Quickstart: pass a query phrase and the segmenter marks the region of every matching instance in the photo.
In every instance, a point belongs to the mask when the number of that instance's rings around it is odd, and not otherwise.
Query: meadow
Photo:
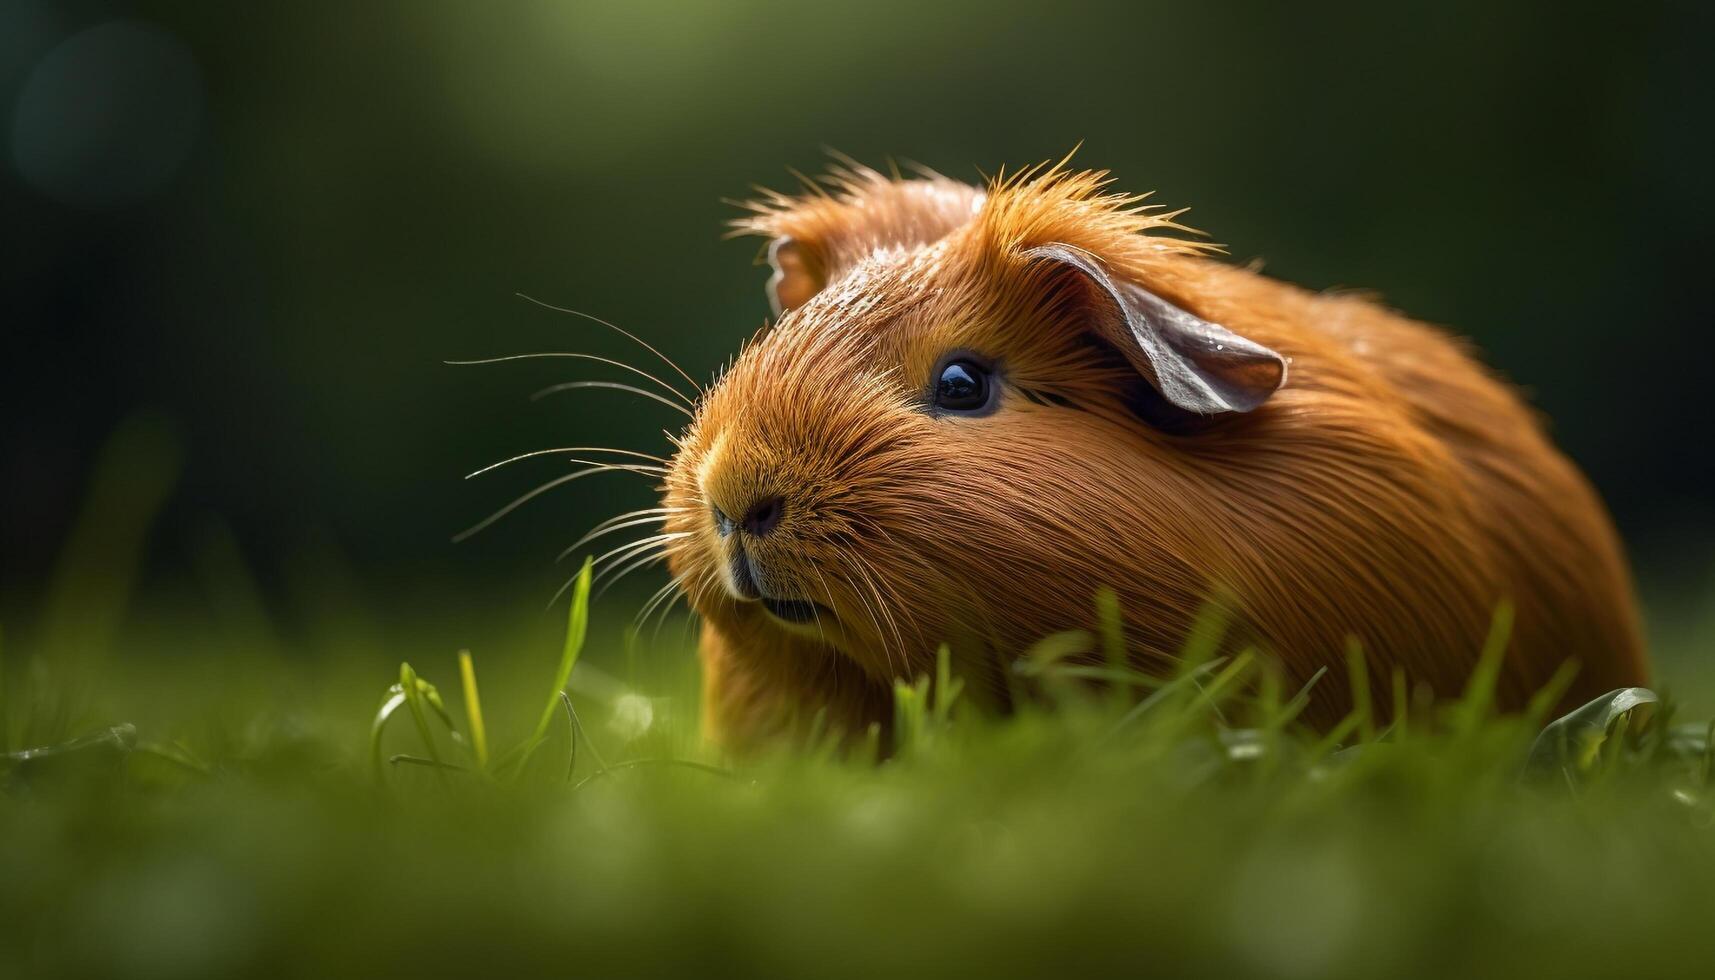
[[[1695,434],[1715,429],[1703,348],[1709,317],[1711,4],[1640,3],[1569,17],[1561,4],[906,3],[478,3],[384,0],[355,5],[18,0],[0,4],[0,351],[0,978],[717,975],[1338,977],[1709,976],[1715,959],[1715,801],[1709,747],[1715,686],[1715,456]],[[949,676],[906,685],[892,729],[737,761],[701,740],[693,621],[634,622],[665,576],[648,567],[587,605],[547,601],[584,555],[553,556],[597,520],[659,501],[647,473],[582,479],[456,546],[448,538],[552,475],[543,456],[463,481],[476,467],[556,445],[668,453],[673,410],[608,389],[526,401],[601,361],[535,357],[484,368],[446,363],[552,351],[644,364],[625,337],[542,303],[607,318],[707,379],[771,316],[759,240],[723,238],[740,200],[828,167],[828,146],[872,165],[914,160],[962,181],[1065,154],[1186,215],[1239,265],[1315,290],[1356,290],[1460,335],[1521,389],[1610,509],[1635,563],[1656,670],[1651,693],[1623,692],[1567,719],[1496,716],[1481,672],[1455,704],[1424,705],[1406,685],[1326,733],[1297,724],[1306,692],[1280,682],[1261,653],[1226,660],[1193,648],[1167,677],[1119,672],[1111,632],[1049,639],[1020,664],[1026,709],[1007,719],[979,714]],[[1327,682],[1354,668],[1345,650],[1329,650]],[[1486,669],[1505,653],[1502,607]]]
[[[1308,732],[1294,721],[1308,692],[1284,688],[1263,656],[1187,649],[1174,676],[1148,678],[1124,669],[1110,605],[1099,634],[1049,637],[1020,663],[1018,682],[1036,693],[1018,715],[1000,720],[965,711],[954,676],[900,686],[894,729],[739,761],[712,754],[698,738],[694,660],[684,623],[637,631],[626,599],[591,605],[581,584],[552,617],[466,654],[443,640],[425,609],[422,636],[379,636],[351,609],[296,642],[267,627],[240,567],[219,565],[216,620],[122,615],[128,575],[79,541],[140,539],[139,473],[131,471],[123,493],[96,487],[30,642],[0,641],[0,975],[25,976],[812,974],[831,976],[1153,974],[1226,977],[1704,975],[1714,953],[1715,799],[1709,725],[1647,691],[1622,692],[1542,728],[1552,690],[1525,717],[1496,716],[1489,695],[1508,629],[1502,606],[1480,668],[1458,702],[1430,706],[1396,684],[1391,726],[1364,703],[1334,732]],[[1330,669],[1361,670],[1361,659],[1335,656]]]

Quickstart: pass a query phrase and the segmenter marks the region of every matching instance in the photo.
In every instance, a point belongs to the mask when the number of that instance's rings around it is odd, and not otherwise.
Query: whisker
[[[552,608],[559,600],[577,581],[578,575],[574,575],[565,581],[557,590],[547,604],[547,608]],[[668,552],[664,549],[651,555],[646,554],[640,565],[660,560],[668,556]],[[606,587],[592,594],[591,602],[599,600],[606,591]],[[634,565],[628,567],[627,571],[640,566]],[[622,571],[621,578],[626,573]],[[609,587],[614,583],[610,582]]]
[[[557,562],[562,561],[584,544],[620,530],[647,524],[660,523],[669,519],[670,515],[662,515],[651,517],[645,517],[592,531],[586,534],[576,542],[559,553],[555,560]]]
[[[825,645],[828,641],[825,628],[816,605],[812,605],[812,613],[816,623],[819,638]],[[832,592],[828,586],[826,578],[818,565],[812,563],[811,567],[815,572],[823,587],[823,593],[832,603]]]
[[[589,475],[613,471],[635,471],[623,466],[609,465],[592,466],[554,479],[518,497],[475,525],[453,536],[452,541],[456,543],[463,541],[493,524],[532,499],[557,487]]]
[[[900,649],[901,660],[909,667],[910,653],[891,608],[882,593],[882,588],[878,583],[872,568],[852,549],[845,549],[855,568],[863,578],[875,600],[875,605],[887,622]],[[892,665],[892,658],[889,654],[889,664]]]
[[[545,606],[546,609],[552,609],[558,602],[572,587],[576,582],[580,575],[573,575],[564,582],[556,591]]]
[[[712,570],[706,570],[699,575],[695,584],[689,585],[679,580],[680,589],[674,599],[669,602],[668,609],[661,614],[661,626],[670,613],[672,606],[681,601],[685,603],[687,613],[680,639],[681,645],[689,644],[690,640],[690,630],[699,615],[691,600],[693,591],[699,591],[712,583]],[[659,642],[659,625],[652,637],[652,642]]]
[[[656,625],[651,635],[651,644],[658,644],[661,631],[670,617],[675,606],[682,601],[686,601],[686,594],[682,589],[675,592],[658,613]],[[682,634],[681,645],[688,641],[688,634]],[[691,617],[687,617],[687,624]]]
[[[684,537],[689,536],[689,532],[670,532],[651,536],[624,544],[605,553],[593,561],[592,567],[597,569],[596,577],[598,581],[605,571],[601,567],[607,560],[623,553],[627,554],[618,560],[622,561],[640,551]]]
[[[863,592],[852,579],[850,575],[842,576],[846,586],[854,595],[868,617],[874,629],[876,640],[880,645],[889,670],[897,672],[893,666],[893,658],[886,634],[882,628],[874,608]],[[846,550],[834,544],[835,552],[845,555]],[[824,588],[827,582],[824,577]]]
[[[599,466],[607,469],[633,472],[645,475],[665,476],[671,471],[668,467],[654,464],[621,462],[607,462],[571,457],[565,461],[587,466]]]
[[[628,392],[648,398],[675,410],[693,420],[695,416],[691,410],[654,392],[623,383],[604,381],[576,381],[557,384],[540,390],[529,396],[532,402],[552,394],[569,390],[592,388],[608,389]]]
[[[600,522],[589,530],[593,532],[601,531],[627,519],[652,515],[660,515],[663,520],[675,514],[686,512],[689,508],[662,506],[663,507],[642,508],[616,515]]]
[[[630,332],[599,317],[571,309],[553,305],[522,293],[516,293],[518,297],[543,308],[579,317],[594,322],[617,332],[638,344],[661,360],[689,383],[700,395],[703,390],[681,367],[657,349]]]
[[[467,360],[448,360],[443,363],[454,366],[471,366],[495,364],[528,359],[562,358],[594,361],[619,368],[651,381],[682,401],[688,407],[694,405],[694,400],[683,392],[654,375],[621,361],[596,355],[579,352],[540,352]]]
[[[669,460],[642,452],[604,447],[557,447],[524,453],[486,466],[467,475],[464,479],[471,479],[517,461],[547,455],[565,452],[605,452],[647,460],[666,466],[671,464]]]
[[[669,553],[665,548],[651,554],[647,554],[621,569],[597,594],[598,598],[631,573],[639,569],[653,565],[669,557]]]
[[[904,646],[903,636],[899,635],[897,617],[892,610],[904,608],[896,590],[880,575],[869,561],[861,556],[854,556],[864,570],[878,601],[888,610],[888,617],[894,624],[894,628],[902,647]],[[913,628],[916,633],[920,649],[926,649],[930,646],[922,635],[920,628],[913,622]]]
[[[675,576],[653,594],[643,607],[640,613],[634,619],[634,627],[640,629],[646,626],[650,614],[659,603],[664,621],[666,611],[671,608],[672,602],[682,593],[678,591],[681,581],[679,577]]]
[[[867,575],[877,593],[877,601],[884,601],[882,593],[886,593],[885,597],[894,600],[894,605],[901,609],[906,608],[897,590],[888,584],[887,580],[878,573],[870,562],[854,552],[850,556],[866,569]],[[922,624],[911,618],[909,621],[916,636],[920,648],[926,650],[932,646],[923,633]],[[891,535],[887,534],[886,529],[878,526],[876,529],[890,544],[894,543]],[[918,559],[916,563],[928,574],[933,574],[934,570]],[[900,641],[903,647],[903,637]]]
[[[679,581],[676,577],[671,579],[648,598],[640,609],[639,613],[634,617],[633,624],[634,628],[642,626],[647,616],[659,599],[678,586]]]

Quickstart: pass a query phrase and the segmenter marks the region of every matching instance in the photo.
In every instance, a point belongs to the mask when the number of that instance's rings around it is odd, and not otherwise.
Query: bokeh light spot
[[[12,136],[13,157],[22,179],[39,191],[68,205],[97,208],[135,203],[155,196],[182,166],[194,142],[202,114],[202,77],[187,48],[178,39],[154,26],[132,21],[113,21],[77,33],[51,50],[35,65],[22,88],[16,108]]]

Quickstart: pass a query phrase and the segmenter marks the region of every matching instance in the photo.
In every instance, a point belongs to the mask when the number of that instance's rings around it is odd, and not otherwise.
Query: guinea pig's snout
[[[777,494],[761,493],[753,496],[727,496],[724,500],[713,494],[709,495],[711,515],[720,538],[720,547],[729,589],[737,599],[749,601],[767,598],[778,591],[772,584],[769,564],[759,552],[767,551],[770,538],[786,514],[787,502]]]
[[[724,503],[710,494],[710,509],[719,535],[723,578],[731,594],[740,601],[757,602],[775,619],[790,625],[802,627],[830,614],[826,607],[800,595],[801,589],[791,583],[791,576],[780,564],[790,556],[789,544],[784,546],[775,532],[789,512],[786,498],[776,494],[762,493],[738,503],[729,498]]]
[[[718,531],[724,537],[741,530],[749,535],[760,538],[772,532],[780,523],[785,514],[785,500],[778,495],[766,494],[742,507],[729,511],[716,504],[710,504]],[[739,514],[736,518],[728,515],[733,513]]]

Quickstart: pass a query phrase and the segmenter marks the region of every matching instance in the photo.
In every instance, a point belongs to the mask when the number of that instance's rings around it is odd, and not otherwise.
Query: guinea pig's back
[[[1514,606],[1513,644],[1500,681],[1502,700],[1517,708],[1569,658],[1580,664],[1566,702],[1575,703],[1614,688],[1646,683],[1648,673],[1628,568],[1618,536],[1600,499],[1583,475],[1548,438],[1541,420],[1514,388],[1478,362],[1466,344],[1442,331],[1398,315],[1359,295],[1313,294],[1241,272],[1272,297],[1285,349],[1299,351],[1291,367],[1302,384],[1356,389],[1445,449],[1449,478],[1457,481],[1467,527],[1448,527],[1448,534],[1463,534],[1488,565],[1488,574]]]

